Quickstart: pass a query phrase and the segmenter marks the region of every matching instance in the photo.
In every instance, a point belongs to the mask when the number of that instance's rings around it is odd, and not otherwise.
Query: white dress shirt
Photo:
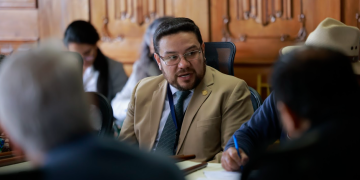
[[[170,113],[170,109],[169,100],[167,96],[167,94],[164,103],[164,105],[161,118],[157,135],[154,145],[154,150],[155,150],[160,138],[166,122]],[[181,97],[176,96],[175,92],[180,91],[174,87],[171,85],[170,84],[170,89],[172,93],[173,96],[174,106],[176,105],[178,100]],[[193,94],[194,90],[190,90],[191,92],[184,101],[183,110],[184,114],[190,101]]]
[[[99,71],[96,71],[93,66],[91,66],[86,69],[83,75],[83,81],[84,91],[87,92],[97,92],[97,80],[98,82]]]

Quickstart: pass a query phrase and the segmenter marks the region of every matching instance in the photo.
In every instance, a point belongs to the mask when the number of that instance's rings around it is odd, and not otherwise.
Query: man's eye
[[[177,60],[178,58],[178,56],[168,56],[167,59],[170,60]]]
[[[196,55],[197,51],[191,51],[193,52],[189,52],[185,55],[188,57],[192,57]]]

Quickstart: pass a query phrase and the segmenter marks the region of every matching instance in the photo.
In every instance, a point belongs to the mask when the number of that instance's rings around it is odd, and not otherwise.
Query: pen
[[[238,145],[237,140],[235,136],[236,135],[233,135],[233,139],[235,146],[235,147],[240,158],[241,158],[241,155],[240,154]],[[243,166],[240,166],[241,172],[243,170]]]

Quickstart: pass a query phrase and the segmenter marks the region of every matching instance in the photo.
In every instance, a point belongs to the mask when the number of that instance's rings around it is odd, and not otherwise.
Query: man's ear
[[[158,65],[160,72],[162,70],[161,67],[161,60],[158,54],[156,53],[154,53],[154,57]]]
[[[296,114],[284,103],[280,101],[278,102],[277,103],[277,108],[280,114],[283,126],[290,137],[292,137],[293,134],[298,134],[296,133],[300,130],[301,126],[300,118],[296,116]]]

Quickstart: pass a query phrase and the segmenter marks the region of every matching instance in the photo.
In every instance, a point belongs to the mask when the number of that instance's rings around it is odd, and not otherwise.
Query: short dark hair
[[[301,118],[305,118],[311,121],[312,126],[331,120],[342,121],[359,117],[358,112],[360,108],[360,88],[348,57],[341,53],[333,50],[317,47],[305,47],[289,53],[280,57],[274,67],[271,82],[277,100],[286,104],[291,111]]]
[[[64,35],[64,39],[63,41],[66,46],[70,43],[75,43],[88,44],[95,45],[100,39],[100,37],[96,30],[92,24],[86,21],[80,20],[76,20],[78,21],[73,21],[67,28]]]
[[[203,42],[201,34],[199,29],[197,25],[191,19],[187,18],[171,18],[161,23],[157,29],[156,30],[153,37],[153,42],[154,48],[156,53],[159,53],[159,42],[161,38],[168,35],[175,34],[181,32],[193,32],[196,36],[199,43],[202,44]]]

